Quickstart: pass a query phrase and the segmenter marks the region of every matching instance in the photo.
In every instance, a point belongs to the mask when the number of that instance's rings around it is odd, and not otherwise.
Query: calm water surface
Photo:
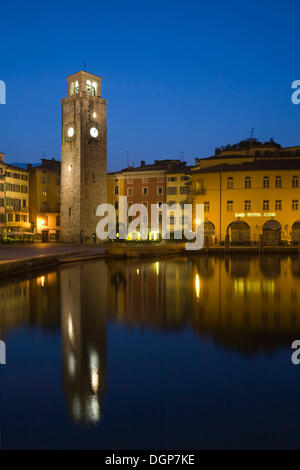
[[[149,449],[300,448],[300,367],[291,363],[291,342],[300,338],[300,263],[298,258],[281,257],[251,258],[227,258],[188,257],[140,261],[94,261],[68,265],[54,271],[28,277],[0,286],[0,337],[7,343],[7,366],[1,366],[1,423],[2,449]]]

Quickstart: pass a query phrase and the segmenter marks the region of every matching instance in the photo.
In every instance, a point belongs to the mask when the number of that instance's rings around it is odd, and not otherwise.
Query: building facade
[[[186,163],[176,159],[167,159],[163,160],[155,160],[154,164],[146,164],[144,160],[139,167],[131,167],[124,169],[119,172],[110,173],[108,176],[108,202],[114,205],[117,212],[117,218],[119,215],[119,200],[120,196],[127,196],[128,210],[134,204],[142,204],[147,208],[148,216],[149,239],[153,240],[157,239],[158,235],[156,231],[151,232],[151,206],[158,204],[158,207],[167,202],[167,174],[174,172],[178,175],[184,175],[185,178],[188,171]],[[129,238],[140,238],[139,229],[135,232],[127,234]],[[129,215],[128,222],[130,223],[135,217]],[[174,221],[171,221],[171,230],[174,230]],[[161,228],[162,218],[160,214],[159,222]]]
[[[5,225],[5,194],[4,189],[5,175],[4,154],[0,152],[0,231]]]
[[[300,239],[300,147],[283,148],[271,140],[265,144],[249,139],[233,146],[228,146],[224,149],[217,149],[216,154],[212,157],[196,160],[197,166],[192,169],[189,196],[189,200],[194,204],[204,204],[204,210],[205,218],[204,223],[206,242],[210,244],[227,240],[233,244],[259,243],[261,235],[265,244],[274,245],[289,243],[298,244]]]
[[[22,233],[30,230],[29,215],[29,178],[27,170],[10,164],[6,164],[4,160],[4,154],[0,152],[0,229],[2,234],[17,233],[23,234]]]
[[[87,242],[95,238],[96,227],[97,223],[96,210],[99,204],[107,202],[107,122],[106,113],[107,101],[101,97],[101,77],[81,71],[67,77],[67,97],[62,100],[62,156],[61,179],[61,240],[65,242]]]
[[[42,159],[41,165],[36,166],[28,165],[29,175],[29,219],[33,230],[37,235],[38,240],[46,241],[58,241],[60,234],[60,194],[61,172],[61,163],[54,159]]]

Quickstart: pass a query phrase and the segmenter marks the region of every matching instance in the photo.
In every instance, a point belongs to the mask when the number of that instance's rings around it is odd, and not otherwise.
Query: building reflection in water
[[[142,261],[137,266],[136,261],[109,261],[108,266],[108,299],[109,315],[121,322],[143,327],[148,326],[164,329],[174,329],[191,328],[200,336],[209,336],[220,346],[237,350],[247,354],[253,354],[260,351],[270,352],[281,345],[290,343],[300,329],[300,301],[297,294],[300,265],[298,258],[265,257],[260,259],[253,257],[227,257],[223,258],[201,257],[189,257],[185,258],[172,258],[156,262]]]
[[[63,367],[64,387],[66,392],[71,413],[73,418],[78,421],[96,423],[101,420],[101,403],[106,384],[106,315],[107,311],[106,294],[106,264],[86,263],[71,266],[60,271],[61,299],[61,323],[63,358]]]
[[[282,346],[289,346],[300,334],[300,297],[298,291],[300,272],[300,264],[298,258],[265,257],[260,259],[248,257],[215,258],[198,256],[151,260],[115,260],[78,263],[65,266],[58,271],[0,286],[0,329],[1,339],[5,339],[6,333],[10,330],[25,326],[49,330],[61,328],[63,368],[63,386],[72,418],[78,422],[95,424],[101,422],[104,393],[106,389],[106,324],[108,319],[119,323],[168,332],[190,328],[198,336],[212,339],[216,345],[248,355],[259,353],[269,354]]]

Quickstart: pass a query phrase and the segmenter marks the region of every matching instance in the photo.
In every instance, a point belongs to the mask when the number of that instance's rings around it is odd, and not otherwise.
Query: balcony
[[[192,189],[190,193],[192,195],[205,195],[206,193],[206,188],[202,187],[203,188],[196,189]]]

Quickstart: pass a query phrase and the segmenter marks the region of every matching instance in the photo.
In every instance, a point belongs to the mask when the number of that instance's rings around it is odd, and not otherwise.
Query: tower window
[[[73,208],[69,207],[69,216],[71,216],[72,209]]]
[[[91,95],[94,96],[98,95],[97,94],[97,83],[93,81],[92,83],[90,80],[87,80],[86,83],[86,92]]]
[[[75,95],[73,94],[78,94],[79,90],[79,83],[77,79],[76,81],[71,83],[70,88],[70,96]]]

